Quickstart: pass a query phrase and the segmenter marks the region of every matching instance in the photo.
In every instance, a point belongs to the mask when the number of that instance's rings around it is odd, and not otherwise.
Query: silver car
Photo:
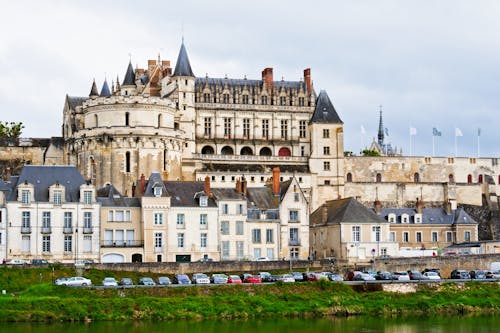
[[[82,277],[78,276],[76,277],[71,277],[67,279],[60,282],[60,285],[71,286],[90,286],[92,285],[92,281],[89,279]]]

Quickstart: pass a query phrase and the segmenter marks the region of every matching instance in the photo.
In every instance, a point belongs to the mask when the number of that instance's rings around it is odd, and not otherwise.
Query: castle
[[[303,70],[303,79],[299,81],[274,80],[272,68],[265,68],[260,79],[195,77],[186,49],[183,43],[174,68],[167,60],[149,60],[147,68],[135,68],[129,63],[122,83],[117,79],[110,88],[106,80],[99,92],[94,80],[88,97],[76,97],[66,96],[63,113],[62,138],[57,137],[43,140],[28,139],[5,145],[0,151],[0,161],[22,156],[19,162],[46,165],[75,165],[83,176],[98,188],[110,183],[126,196],[136,196],[136,182],[143,175],[159,172],[163,180],[174,181],[178,180],[199,181],[209,177],[213,186],[218,188],[233,187],[236,180],[246,178],[249,187],[263,186],[271,181],[273,167],[280,166],[282,181],[295,176],[307,198],[311,213],[327,200],[349,197],[354,197],[369,207],[377,199],[386,207],[414,207],[418,198],[428,207],[465,205],[480,206],[486,204],[491,210],[498,210],[500,171],[497,158],[418,157],[390,156],[373,157],[357,156],[344,156],[343,124],[326,91],[315,92],[310,68]]]

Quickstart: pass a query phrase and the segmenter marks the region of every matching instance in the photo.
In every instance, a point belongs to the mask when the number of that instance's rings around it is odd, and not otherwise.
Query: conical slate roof
[[[314,113],[311,119],[311,123],[343,123],[336,111],[325,90],[321,90],[319,96],[317,97],[315,109]]]
[[[100,97],[107,97],[111,96],[111,94],[107,81],[105,80],[104,82],[101,90]]]
[[[186,49],[185,48],[184,43],[182,43],[179,54],[176,64],[173,77],[174,76],[188,76],[193,77],[195,76],[192,71],[187,53]]]
[[[129,85],[135,86],[135,73],[132,65],[130,61],[129,63],[122,86],[126,86]]]
[[[91,89],[89,96],[89,97],[94,96],[99,96],[99,95],[95,81],[95,80],[94,78]]]

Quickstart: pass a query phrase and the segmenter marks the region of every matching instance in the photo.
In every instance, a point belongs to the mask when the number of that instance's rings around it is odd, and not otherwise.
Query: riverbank
[[[352,286],[326,281],[321,281],[316,283],[225,286],[211,286],[100,289],[70,288],[48,284],[37,284],[19,293],[0,296],[0,321],[7,322],[88,321],[163,320],[193,320],[222,319],[320,317],[333,316],[442,316],[471,314],[478,315],[500,315],[500,288],[498,283],[485,283],[446,284],[434,287],[424,286],[417,293],[401,294],[378,291],[355,290]]]

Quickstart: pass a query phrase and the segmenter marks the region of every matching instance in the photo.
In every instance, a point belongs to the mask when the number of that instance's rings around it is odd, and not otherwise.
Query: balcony
[[[301,244],[300,239],[289,239],[289,246],[301,246]]]
[[[63,227],[63,233],[66,234],[72,234],[73,232],[73,228],[71,227]]]
[[[266,162],[273,163],[277,162],[282,163],[307,163],[308,160],[307,157],[299,156],[281,156],[243,155],[233,155],[211,154],[193,154],[193,159],[199,159],[205,161],[216,161],[227,162],[231,161],[238,162],[253,162],[257,163]]]
[[[42,227],[41,229],[41,233],[44,234],[48,234],[52,233],[51,228],[52,227]]]
[[[91,227],[84,227],[83,229],[83,233],[86,234],[92,234],[93,232],[93,228]]]
[[[31,227],[21,227],[21,233],[24,234],[30,234],[31,232]]]
[[[143,247],[144,245],[144,241],[142,240],[127,240],[125,241],[121,240],[121,241],[106,240],[101,242],[101,244],[100,244],[102,248],[125,248],[130,247],[128,248],[137,247]]]

